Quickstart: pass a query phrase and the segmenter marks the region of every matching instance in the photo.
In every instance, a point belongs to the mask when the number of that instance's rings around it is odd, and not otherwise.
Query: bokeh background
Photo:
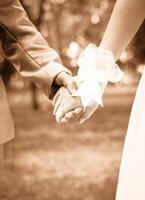
[[[137,86],[144,67],[145,59],[145,26],[144,22],[140,29],[126,51],[125,50],[118,61],[125,74],[123,80],[118,84],[110,84],[108,87],[104,96],[104,108],[99,108],[90,120],[81,125],[73,124],[66,126],[57,124],[52,114],[53,109],[51,104],[41,91],[36,88],[32,83],[24,82],[8,61],[4,61],[3,79],[5,83],[16,129],[16,138],[14,144],[8,144],[10,150],[9,155],[14,157],[14,167],[8,160],[7,169],[7,175],[0,186],[0,200],[68,200],[114,200],[117,182],[119,167],[122,153],[123,145],[130,113]],[[32,21],[48,42],[48,44],[58,52],[65,66],[71,69],[75,75],[77,71],[77,59],[79,54],[86,45],[91,42],[98,45],[102,37],[112,11],[115,1],[113,0],[26,0],[22,0],[21,2]]]

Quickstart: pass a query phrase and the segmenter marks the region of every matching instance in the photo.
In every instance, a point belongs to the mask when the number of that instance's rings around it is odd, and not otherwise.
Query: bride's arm
[[[76,96],[80,95],[83,103],[87,105],[84,113],[81,119],[81,123],[82,122],[89,118],[93,113],[96,109],[99,104],[102,105],[102,97],[103,93],[108,81],[115,82],[119,81],[122,77],[122,73],[118,67],[115,62],[120,56],[136,33],[143,21],[145,17],[145,0],[117,0],[116,4],[104,35],[100,45],[101,48],[97,48],[95,45],[91,44],[87,46],[80,56],[78,60],[79,70],[78,75],[78,79],[83,80],[83,84],[80,85],[79,90]]]
[[[117,0],[116,4],[106,30],[101,43],[100,46],[101,46],[106,49],[111,51],[114,55],[116,60],[120,57],[121,54],[125,49],[136,33],[143,21],[145,17],[145,0]]]

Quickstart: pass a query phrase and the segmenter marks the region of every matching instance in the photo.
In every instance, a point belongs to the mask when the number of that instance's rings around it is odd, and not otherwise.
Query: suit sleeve
[[[29,19],[25,11],[22,6],[18,0],[0,0],[0,34],[1,52],[5,58],[9,60],[14,65],[17,70],[23,77],[28,79],[34,82],[38,87],[42,88],[46,95],[50,97],[52,85],[54,79],[60,72],[64,71],[70,74],[70,71],[63,66],[58,55],[54,50],[49,47],[47,43]]]

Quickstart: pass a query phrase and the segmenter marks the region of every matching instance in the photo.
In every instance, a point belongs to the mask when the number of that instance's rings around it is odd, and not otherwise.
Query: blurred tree
[[[90,42],[94,43],[99,44],[104,32],[114,6],[115,0],[66,0],[21,0],[21,1],[31,20],[42,34],[45,38],[50,46],[56,50],[59,54],[61,58],[64,65],[68,66],[72,65],[73,67],[77,67],[76,60],[81,50]],[[136,72],[136,66],[145,63],[145,56],[144,58],[145,49],[144,45],[145,39],[145,28],[144,23],[135,37],[135,38],[129,47],[124,53],[120,59],[121,65],[129,67],[132,71]],[[71,53],[67,52],[71,51]]]
[[[78,43],[82,47],[86,46],[90,42],[99,43],[108,20],[114,4],[114,0],[110,1],[106,0],[89,0],[91,1],[83,0],[40,0],[36,1],[32,0],[23,0],[21,1],[27,12],[30,18],[37,27],[48,42],[52,48],[56,49],[60,55],[65,65],[69,65],[69,61],[66,53],[70,43],[74,41]]]
[[[141,27],[135,37],[132,43],[132,47],[134,56],[134,60],[136,64],[145,64],[145,21],[144,21]]]

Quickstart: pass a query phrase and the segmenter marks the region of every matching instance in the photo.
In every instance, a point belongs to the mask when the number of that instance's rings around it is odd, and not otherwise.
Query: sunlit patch
[[[98,14],[93,14],[91,17],[91,23],[94,24],[98,24],[100,21],[100,16],[99,18]]]
[[[121,55],[119,59],[122,63],[126,63],[128,60],[132,59],[133,55],[131,51],[124,51]]]
[[[137,66],[137,71],[141,74],[142,74],[145,68],[145,65],[143,64],[141,64]]]
[[[68,48],[67,51],[67,56],[72,59],[76,59],[78,56],[79,55],[80,47],[78,43],[74,41],[75,42],[72,42],[70,43]]]
[[[28,173],[24,173],[23,179],[26,181],[30,182],[31,181],[31,177],[34,177],[34,179],[41,179],[39,180],[45,179],[58,178],[70,177],[87,179],[88,181],[92,181],[96,182],[96,180],[101,182],[105,179],[106,175],[105,171],[107,170],[108,172],[108,165],[114,165],[114,161],[115,162],[113,157],[108,159],[106,159],[107,157],[105,153],[98,152],[95,150],[89,150],[82,148],[77,148],[79,149],[74,149],[70,151],[67,150],[67,152],[61,151],[56,152],[52,151],[47,152],[43,151],[36,152],[35,154],[33,153],[25,153],[19,157],[18,156],[16,164],[20,167],[25,168],[26,172]]]

